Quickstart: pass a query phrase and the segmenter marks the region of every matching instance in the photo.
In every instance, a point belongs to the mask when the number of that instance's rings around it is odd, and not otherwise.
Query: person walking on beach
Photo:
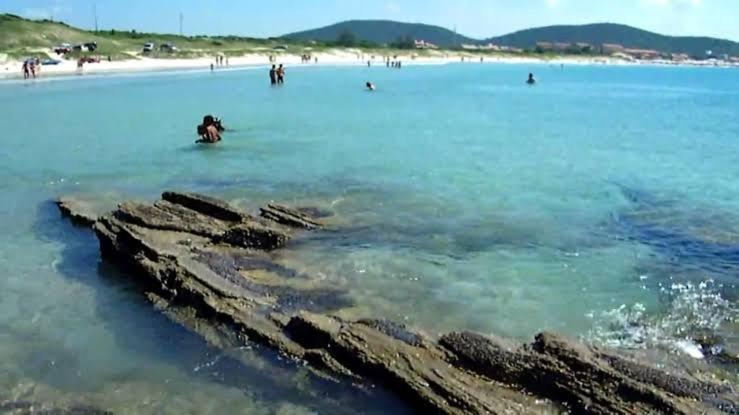
[[[22,67],[22,71],[24,79],[28,79],[30,77],[30,73],[29,62],[27,59],[25,62],[24,60]]]
[[[284,84],[285,69],[283,65],[284,64],[280,64],[278,69],[277,72],[277,80],[278,84]]]
[[[275,65],[272,65],[272,66],[269,73],[271,84],[273,86],[277,84],[277,70]]]

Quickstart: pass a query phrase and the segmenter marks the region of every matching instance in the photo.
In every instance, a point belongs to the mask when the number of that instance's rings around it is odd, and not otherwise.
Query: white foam
[[[637,303],[631,306],[624,305],[609,311],[591,313],[594,325],[586,337],[587,341],[615,348],[638,349],[660,348],[684,354],[696,359],[703,359],[705,355],[701,347],[689,338],[692,334],[707,332],[715,332],[720,329],[721,325],[736,318],[739,314],[735,306],[723,298],[716,290],[715,284],[711,280],[696,284],[675,284],[661,290],[670,299],[664,310],[658,313],[649,313],[644,305]]]

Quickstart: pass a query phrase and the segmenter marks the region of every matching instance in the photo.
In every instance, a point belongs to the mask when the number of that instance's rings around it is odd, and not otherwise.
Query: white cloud
[[[385,4],[385,10],[389,13],[393,14],[397,14],[401,12],[401,8],[399,4],[394,1],[390,1]]]
[[[697,7],[702,6],[703,0],[641,0],[643,4],[653,6],[657,6],[666,7],[674,5],[677,6],[688,6]]]

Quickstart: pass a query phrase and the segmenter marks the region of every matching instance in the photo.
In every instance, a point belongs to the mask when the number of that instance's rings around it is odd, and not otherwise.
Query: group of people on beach
[[[229,58],[221,55],[215,57],[215,64],[211,63],[210,66],[211,71],[212,71],[217,67],[229,66]],[[224,63],[225,60],[225,65]]]
[[[273,64],[270,70],[269,74],[271,85],[280,85],[284,84],[285,71],[285,67],[281,63],[278,67]]]
[[[38,58],[29,58],[24,61],[22,67],[22,71],[24,79],[35,78],[37,77],[37,73],[39,72],[41,67],[40,62]]]

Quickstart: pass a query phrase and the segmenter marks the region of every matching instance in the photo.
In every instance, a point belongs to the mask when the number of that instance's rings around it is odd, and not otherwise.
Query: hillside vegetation
[[[427,41],[445,48],[456,48],[463,44],[494,43],[533,51],[537,42],[590,43],[597,50],[602,43],[617,43],[629,48],[650,49],[671,53],[686,53],[694,57],[705,57],[707,49],[718,55],[739,56],[739,42],[705,37],[680,37],[666,36],[623,25],[606,23],[576,26],[553,26],[530,29],[484,40],[473,39],[438,26],[377,20],[352,20],[317,29],[290,34],[277,39],[262,39],[234,36],[187,36],[114,30],[88,31],[72,27],[63,23],[46,20],[30,20],[7,14],[0,14],[0,60],[3,54],[12,59],[53,54],[50,49],[62,43],[76,43],[97,42],[99,48],[93,54],[114,59],[139,58],[144,42],[158,43],[171,42],[180,49],[174,53],[152,53],[149,57],[185,58],[216,55],[239,56],[251,53],[273,53],[272,47],[286,43],[293,54],[309,49],[316,51],[337,46],[361,47],[366,53],[391,54],[397,49],[413,48],[413,39]],[[78,54],[70,54],[67,58],[75,58]]]
[[[604,43],[620,44],[628,48],[649,49],[670,53],[686,53],[695,57],[703,57],[708,49],[716,55],[727,54],[739,57],[739,43],[728,40],[705,37],[683,37],[667,36],[624,25],[607,23],[572,26],[552,26],[528,29],[505,35],[482,40],[478,40],[460,35],[442,27],[411,23],[405,23],[377,20],[352,20],[317,29],[284,35],[284,38],[304,41],[335,42],[348,32],[359,42],[367,42],[381,45],[392,44],[401,38],[410,37],[427,41],[443,47],[455,48],[465,44],[494,44],[532,50],[536,47],[537,42],[588,43],[594,46],[596,50]]]
[[[450,30],[437,26],[422,24],[408,23],[380,20],[353,20],[335,24],[321,28],[294,33],[283,36],[282,38],[303,41],[334,42],[338,40],[343,33],[352,33],[359,41],[379,45],[393,44],[403,38],[410,37],[414,39],[427,41],[442,47],[452,47],[467,43],[475,43],[474,39],[457,34]]]
[[[739,56],[739,43],[727,40],[705,37],[681,37],[667,36],[620,24],[603,23],[575,26],[553,26],[529,29],[486,40],[486,42],[527,49],[535,47],[536,43],[541,41],[570,43],[583,42],[596,46],[606,43],[620,44],[628,48],[649,49],[672,53],[686,53],[692,56],[704,56],[706,51],[710,50],[715,54],[728,54],[734,56]]]
[[[147,56],[154,57],[183,58],[221,54],[228,56],[238,56],[249,53],[269,51],[274,45],[287,43],[283,40],[256,39],[241,37],[220,37],[198,36],[190,37],[167,34],[141,33],[134,31],[118,31],[114,30],[98,31],[88,31],[72,27],[63,23],[46,20],[30,20],[7,14],[0,14],[0,52],[12,58],[21,58],[27,56],[40,56],[53,54],[50,49],[63,43],[77,44],[96,41],[98,48],[93,54],[103,56],[109,56],[113,59],[130,59],[138,56],[146,42],[153,42],[158,45],[167,42],[175,44],[180,50],[175,53],[155,53]],[[68,57],[76,57],[75,53]]]

